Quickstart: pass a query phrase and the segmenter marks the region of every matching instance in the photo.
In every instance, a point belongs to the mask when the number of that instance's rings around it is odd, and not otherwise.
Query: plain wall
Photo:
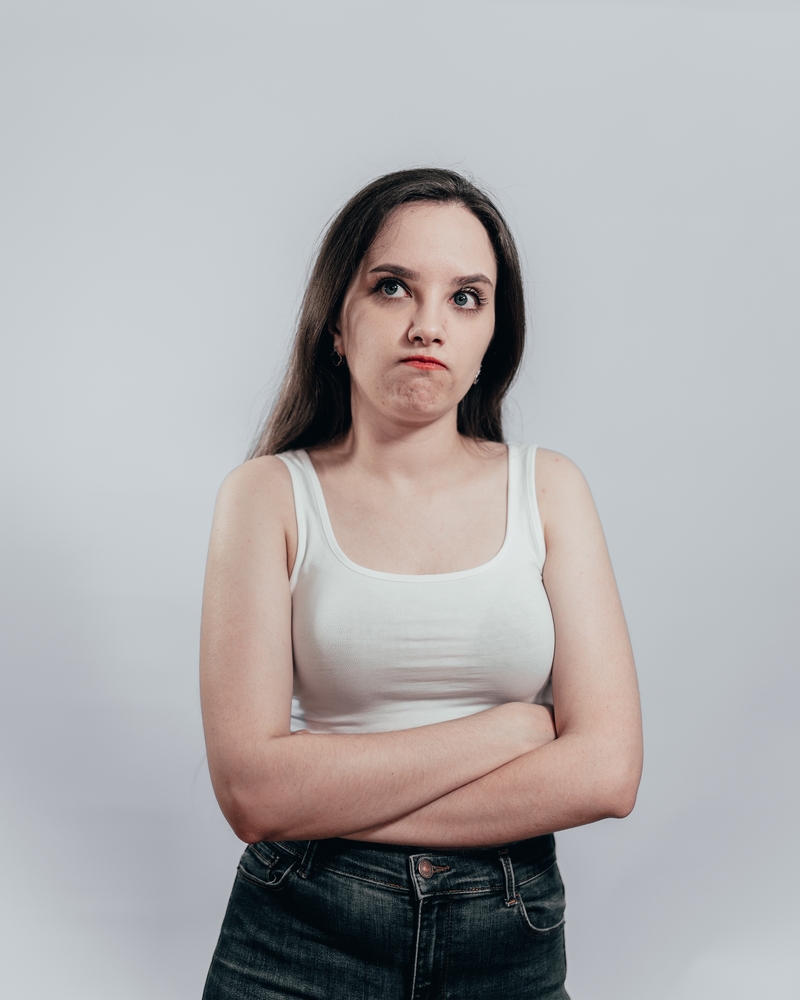
[[[206,545],[216,487],[245,451],[280,375],[310,255],[323,224],[358,186],[382,172],[423,163],[467,169],[494,190],[523,246],[531,314],[531,345],[508,411],[509,436],[563,450],[588,474],[605,525],[639,665],[646,732],[646,763],[639,803],[631,818],[567,832],[557,838],[568,895],[569,987],[574,1000],[796,1000],[800,992],[798,741],[798,273],[800,269],[800,7],[797,3],[535,2],[320,3],[14,0],[0,14],[1,267],[3,488],[0,498],[0,578],[4,609],[0,714],[0,944],[3,988],[17,1000],[188,1000],[199,997],[240,851],[213,800],[205,765],[196,678],[199,608]]]

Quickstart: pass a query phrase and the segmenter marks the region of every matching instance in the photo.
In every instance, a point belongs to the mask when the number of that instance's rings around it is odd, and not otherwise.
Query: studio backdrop
[[[213,802],[204,755],[197,683],[199,610],[206,547],[216,489],[242,459],[280,379],[309,260],[323,225],[354,190],[381,172],[429,163],[474,175],[499,200],[523,248],[531,342],[507,412],[508,437],[563,451],[584,469],[605,526],[640,670],[647,755],[639,802],[633,815],[557,836],[567,893],[568,986],[574,1000],[795,1000],[800,994],[798,827],[798,406],[800,234],[800,4],[793,2],[572,2],[436,0],[398,4],[256,0],[5,0],[0,14],[2,426],[0,773],[0,944],[3,991],[15,1000],[191,1000],[199,997],[241,848]]]

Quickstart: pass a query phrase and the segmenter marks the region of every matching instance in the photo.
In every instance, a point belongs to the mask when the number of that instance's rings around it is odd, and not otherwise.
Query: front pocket
[[[560,929],[564,923],[565,901],[564,887],[557,864],[554,862],[548,869],[526,882],[517,886],[518,911],[528,931],[537,936],[554,932]]]
[[[282,888],[285,884],[288,876],[293,872],[297,865],[297,860],[284,859],[272,851],[268,844],[264,843],[250,844],[245,850],[240,860],[238,868],[238,874],[247,881],[258,886],[274,891]]]

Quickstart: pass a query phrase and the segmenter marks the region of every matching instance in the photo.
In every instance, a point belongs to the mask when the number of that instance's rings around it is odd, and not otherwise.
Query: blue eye
[[[387,297],[401,297],[405,290],[403,286],[397,280],[387,279],[381,283],[381,289]]]
[[[471,306],[475,308],[481,303],[479,297],[475,292],[462,290],[455,293],[453,297],[454,304],[461,308],[467,308]]]

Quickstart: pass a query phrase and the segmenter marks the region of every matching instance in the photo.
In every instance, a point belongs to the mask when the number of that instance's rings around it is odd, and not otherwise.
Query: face
[[[351,374],[353,419],[371,414],[404,423],[419,423],[455,414],[456,406],[472,385],[494,331],[494,300],[497,270],[493,249],[482,223],[461,205],[418,202],[402,206],[389,217],[350,283],[338,319],[332,326],[335,349],[346,359]]]

